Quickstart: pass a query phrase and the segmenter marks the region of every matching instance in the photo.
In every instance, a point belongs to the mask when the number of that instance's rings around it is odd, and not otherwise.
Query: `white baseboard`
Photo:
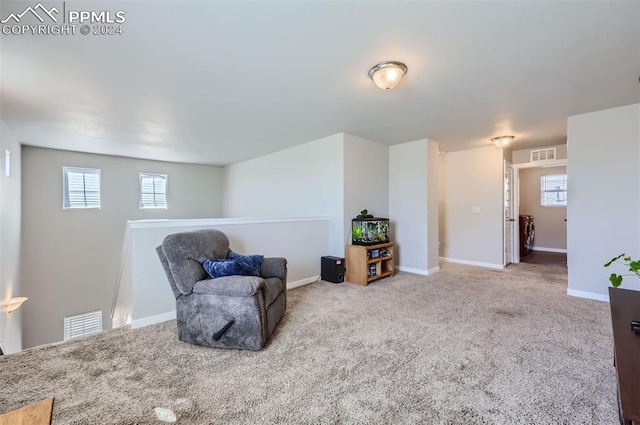
[[[530,248],[533,251],[554,252],[557,253],[567,253],[567,249],[562,249],[543,247],[536,247],[538,246]]]
[[[176,319],[176,311],[173,311],[164,313],[139,319],[132,320],[131,324],[131,328],[134,329],[143,327],[158,323],[164,322],[170,320]]]
[[[609,298],[608,294],[602,294],[583,291],[570,289],[567,289],[567,295],[575,297],[595,300],[600,301],[609,302]]]
[[[443,261],[453,263],[469,265],[487,268],[498,269],[504,269],[504,266],[501,264],[488,263],[457,259],[446,257],[440,257],[440,260]]]
[[[421,269],[412,268],[403,266],[395,266],[395,269],[399,271],[415,274],[423,275],[425,276],[433,274],[439,271],[440,269],[438,266],[427,270]]]
[[[286,286],[287,286],[287,290],[289,290],[297,288],[308,284],[313,283],[319,280],[320,276],[313,276],[311,277],[299,280],[292,282],[288,282]]]

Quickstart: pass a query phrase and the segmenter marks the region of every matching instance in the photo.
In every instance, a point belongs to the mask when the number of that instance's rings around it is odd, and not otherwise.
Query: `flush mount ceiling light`
[[[407,66],[401,62],[390,61],[376,64],[368,73],[368,74],[378,88],[388,91],[398,85],[403,76],[407,73]]]
[[[490,140],[498,147],[502,148],[508,146],[514,138],[516,136],[512,136],[508,135],[510,136],[505,136],[495,137]]]

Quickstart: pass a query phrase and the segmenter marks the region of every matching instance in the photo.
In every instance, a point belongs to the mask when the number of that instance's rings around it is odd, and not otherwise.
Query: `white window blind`
[[[553,175],[547,175],[541,176],[541,206],[567,206],[567,174],[555,174]]]
[[[100,169],[63,167],[63,209],[79,209],[100,208]]]
[[[102,313],[101,309],[96,311],[90,312],[64,317],[64,341],[71,339],[91,335],[102,331]]]
[[[167,175],[155,174],[140,173],[140,177],[139,181],[140,185],[140,209],[167,209],[166,187],[167,181]]]

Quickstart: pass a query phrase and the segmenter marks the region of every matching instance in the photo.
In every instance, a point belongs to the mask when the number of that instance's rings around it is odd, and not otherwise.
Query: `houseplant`
[[[623,253],[615,257],[605,264],[604,267],[608,267],[615,263],[622,264],[627,267],[630,274],[621,275],[613,273],[610,275],[609,279],[611,283],[614,288],[618,288],[621,284],[624,276],[636,276],[640,279],[640,260],[634,260],[629,256]]]

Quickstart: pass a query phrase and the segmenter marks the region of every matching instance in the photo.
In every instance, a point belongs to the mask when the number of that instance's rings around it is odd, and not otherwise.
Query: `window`
[[[90,312],[64,317],[64,341],[71,339],[90,335],[98,333],[102,331],[102,313],[101,309],[96,311]]]
[[[140,181],[140,209],[167,209],[166,189],[167,175],[154,174],[140,173],[139,183]]]
[[[100,169],[95,169],[81,168],[63,167],[63,209],[81,209],[100,208]]]
[[[553,175],[547,175],[541,176],[541,206],[567,206],[567,174],[555,174]]]

